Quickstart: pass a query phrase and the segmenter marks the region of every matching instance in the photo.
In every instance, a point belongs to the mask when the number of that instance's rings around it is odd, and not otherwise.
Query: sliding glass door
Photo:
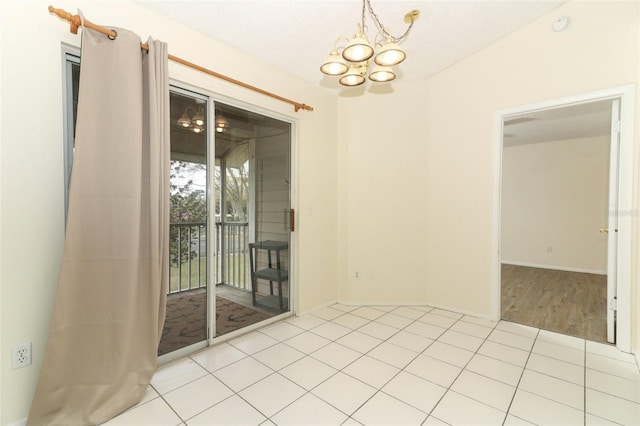
[[[217,256],[216,315],[216,336],[221,336],[267,319],[290,311],[291,287],[289,274],[290,244],[290,182],[291,178],[290,163],[291,125],[286,122],[222,103],[215,103],[216,204]]]
[[[170,93],[170,142],[171,146],[170,189],[170,264],[165,323],[158,351],[162,363],[207,346],[213,338],[229,334],[291,311],[291,290],[290,261],[292,254],[291,240],[291,148],[292,130],[289,122],[225,103],[215,102],[211,95],[172,85]],[[79,51],[65,52],[65,76],[64,85],[66,93],[65,118],[65,197],[72,166],[80,68]]]
[[[207,98],[174,87],[170,93],[171,127],[170,208],[170,229],[169,238],[170,260],[169,283],[165,324],[158,352],[160,356],[195,345],[194,349],[205,346],[208,338],[208,296],[207,292],[208,262],[208,192],[207,188],[208,164],[207,121],[208,109]]]
[[[291,127],[289,123],[229,105],[211,101],[210,97],[176,88],[171,92],[171,152],[170,283],[168,293],[166,321],[158,353],[160,357],[171,353],[170,358],[207,346],[209,339],[228,334],[290,311],[291,287],[289,273],[290,255],[290,157]],[[215,157],[215,161],[208,167],[210,157]]]
[[[291,171],[290,162],[291,124],[286,122],[230,105],[211,101],[210,97],[175,88],[171,92],[171,152],[170,283],[168,293],[166,321],[158,353],[160,357],[173,352],[169,358],[207,346],[209,339],[228,334],[290,311],[291,285],[289,273],[291,220],[290,189]]]

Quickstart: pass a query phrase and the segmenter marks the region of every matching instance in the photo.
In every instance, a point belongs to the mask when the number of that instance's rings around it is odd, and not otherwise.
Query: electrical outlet
[[[31,343],[27,343],[13,347],[11,351],[12,358],[12,369],[15,369],[27,366],[31,364]]]

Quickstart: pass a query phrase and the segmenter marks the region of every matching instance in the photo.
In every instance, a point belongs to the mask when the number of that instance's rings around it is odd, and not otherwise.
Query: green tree
[[[249,163],[247,161],[239,167],[227,167],[226,173],[225,188],[226,201],[225,212],[228,215],[235,221],[247,221],[249,181]]]
[[[198,223],[206,224],[207,220],[206,191],[206,184],[203,185],[197,182],[206,181],[206,168],[204,164],[182,161],[172,161],[170,177],[170,223],[175,225],[180,224],[194,224]],[[188,258],[198,256],[197,248],[199,244],[198,227],[194,226],[187,229],[183,227],[179,232],[178,227],[172,226],[170,234],[170,259],[172,264],[177,265],[181,262],[185,262]],[[196,244],[191,245],[194,240]]]

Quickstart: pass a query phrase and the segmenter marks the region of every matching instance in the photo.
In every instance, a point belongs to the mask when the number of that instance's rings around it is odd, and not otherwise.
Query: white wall
[[[2,401],[3,389],[2,383],[3,383],[4,370],[1,366],[5,365],[6,360],[11,358],[4,355],[4,350],[2,334],[3,326],[4,323],[2,314],[0,312],[0,401]],[[3,174],[2,170],[3,158],[2,141],[3,129],[2,122],[4,103],[0,97],[0,191],[3,187]],[[0,53],[0,96],[2,94],[3,74],[3,69],[2,65],[3,61],[3,55]],[[3,197],[0,195],[0,224],[4,223],[3,222]],[[3,300],[2,275],[0,270],[0,309],[1,307],[1,301]],[[0,238],[0,268],[1,266],[1,262],[4,243]],[[0,30],[0,51],[2,51],[3,43],[3,31]],[[0,23],[5,24],[2,22],[3,10],[3,4],[0,4]],[[0,422],[2,422],[2,403],[0,403]],[[0,227],[0,234],[1,236],[2,229],[1,224]]]
[[[484,316],[492,316],[492,257],[494,172],[500,167],[494,161],[494,118],[499,110],[626,84],[639,82],[638,2],[570,2],[425,81],[393,83],[393,95],[367,94],[361,97],[341,98],[339,104],[339,256],[340,298],[346,302],[391,303],[426,303]],[[566,32],[554,33],[551,29],[552,20],[565,14],[572,22]],[[637,259],[637,215],[634,219],[634,249],[633,259]],[[633,335],[637,334],[636,306],[633,302]],[[635,172],[638,168],[638,134],[636,130]],[[356,268],[362,273],[359,281],[353,278]],[[638,179],[633,192],[638,193]]]
[[[544,268],[606,274],[607,258],[607,234],[599,233],[599,228],[606,227],[608,222],[609,136],[564,140],[505,147],[502,158],[502,209],[501,250],[503,262]]]
[[[632,323],[637,325],[635,328],[636,332],[635,340],[636,356],[636,361],[640,366],[640,282],[640,267],[636,263],[635,268],[636,285],[632,287],[632,294],[635,301],[635,309],[632,310]],[[640,167],[636,167],[634,170],[634,182],[640,182]],[[636,223],[635,234],[637,239],[636,246],[640,240],[640,227],[636,218]],[[636,109],[636,132],[640,132],[640,115]],[[640,157],[640,143],[638,143],[634,152],[636,160]],[[636,39],[639,46],[640,46],[640,28],[636,35]],[[640,21],[640,7],[636,10],[636,16],[639,23]],[[640,82],[640,66],[637,67],[637,81]],[[637,188],[636,192],[638,200],[640,199],[640,188]],[[633,205],[637,208],[640,203],[640,201],[638,201]]]
[[[38,375],[48,331],[63,246],[63,222],[62,87],[61,42],[79,46],[81,37],[69,34],[69,25],[47,12],[48,1],[2,1],[0,54],[2,65],[0,180],[0,227],[2,256],[0,265],[1,317],[0,369],[1,379],[0,424],[8,424],[26,418]],[[170,64],[170,76],[193,85],[297,120],[294,156],[297,188],[293,202],[304,212],[313,206],[313,215],[299,215],[298,229],[293,237],[299,256],[297,260],[298,306],[302,312],[336,299],[336,140],[336,99],[330,94],[291,77],[150,11],[135,3],[126,1],[108,2],[61,0],[53,5],[74,12],[79,7],[92,22],[128,28],[145,38],[149,35],[167,42],[171,53],[245,82],[313,106],[316,110],[295,112],[291,106],[174,64]],[[33,341],[33,365],[17,370],[10,370],[10,346]]]

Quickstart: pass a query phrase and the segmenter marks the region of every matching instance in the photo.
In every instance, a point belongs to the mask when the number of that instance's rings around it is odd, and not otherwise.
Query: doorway
[[[525,113],[507,118],[504,123],[502,166],[502,239],[501,318],[507,320],[600,342],[607,342],[607,234],[598,231],[607,228],[610,136],[612,99]]]
[[[197,350],[206,346],[208,335],[208,302],[209,296],[208,285],[209,259],[207,255],[209,246],[207,237],[209,232],[208,221],[209,212],[208,163],[209,154],[207,139],[207,130],[208,100],[206,96],[198,94],[173,86],[170,92],[170,218],[169,241],[169,286],[167,290],[166,317],[158,350],[159,357],[172,353]]]
[[[216,305],[215,337],[226,335],[268,319],[290,312],[291,286],[289,278],[291,218],[291,123],[227,104],[215,102],[215,181],[216,273]],[[278,250],[265,250],[261,247],[273,243]]]
[[[293,287],[290,272],[293,255],[290,233],[293,229],[292,216],[292,154],[293,123],[266,112],[257,112],[253,108],[214,101],[212,93],[172,81],[170,89],[170,181],[169,284],[167,290],[166,318],[158,351],[159,362],[164,363],[205,347],[216,337],[233,335],[260,322],[291,313]],[[72,168],[80,67],[79,50],[65,50],[65,137],[64,141],[65,213],[68,201],[68,184]],[[252,266],[249,248],[263,242],[277,242],[278,252],[258,248]],[[274,278],[268,274],[275,270]]]
[[[214,101],[211,96],[173,85],[170,95],[171,119],[170,234],[169,238],[170,264],[166,319],[158,353],[163,363],[205,347],[220,336],[232,336],[261,322],[290,312],[291,286],[288,273],[290,263],[291,159],[291,123],[228,104]],[[252,245],[262,241],[279,241],[278,263],[257,252],[253,264],[250,251]],[[278,272],[274,279],[265,279],[254,272],[268,267]],[[284,302],[276,305],[269,303],[274,297]]]
[[[494,234],[497,254],[494,272],[494,288],[498,289],[494,303],[496,317],[591,340],[615,342],[621,350],[629,351],[630,321],[628,306],[630,293],[631,245],[630,227],[632,138],[631,133],[633,93],[627,86],[604,91],[498,112],[496,127],[500,139],[498,157],[499,170]]]

